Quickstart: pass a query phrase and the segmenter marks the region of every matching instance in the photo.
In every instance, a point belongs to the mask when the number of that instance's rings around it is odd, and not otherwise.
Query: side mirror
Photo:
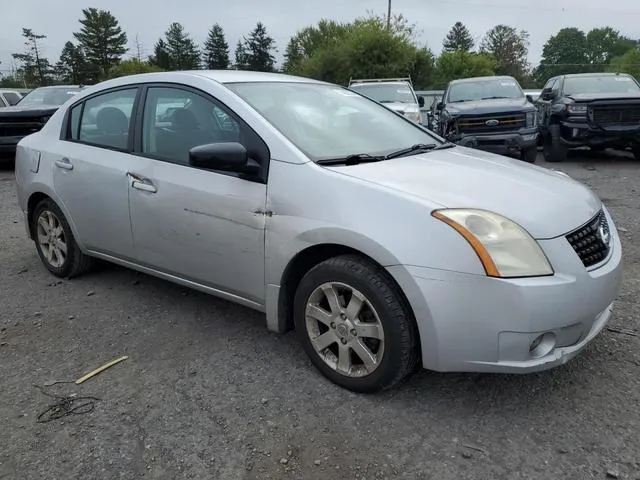
[[[541,98],[544,100],[549,101],[547,100],[552,100],[555,96],[554,91],[549,88],[547,89],[542,90],[541,94]]]
[[[526,100],[531,103],[534,103],[533,97],[529,94],[526,95]]]
[[[242,144],[235,142],[221,142],[201,145],[191,148],[189,152],[189,165],[207,169],[243,173],[252,173],[256,172],[256,165],[250,163],[247,150]]]
[[[418,104],[420,108],[423,108],[425,104],[425,100],[423,96],[418,96]]]
[[[440,111],[444,109],[444,103],[441,101],[436,104],[436,110]]]

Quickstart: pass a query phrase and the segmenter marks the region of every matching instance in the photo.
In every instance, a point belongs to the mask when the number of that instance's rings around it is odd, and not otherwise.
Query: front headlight
[[[410,111],[405,113],[405,116],[411,120],[415,122],[420,123],[421,118],[420,111]]]
[[[579,115],[586,115],[587,111],[587,107],[588,106],[584,105],[569,104],[568,106],[567,104],[567,110],[570,114]]]
[[[526,112],[526,127],[535,127],[537,123],[536,121],[537,119],[537,113],[536,111]]]
[[[552,275],[554,272],[548,260],[538,244],[527,231],[514,222],[497,214],[485,210],[465,209],[444,209],[432,212],[433,216],[451,226],[465,238],[478,256],[488,276],[503,278],[524,277]]]

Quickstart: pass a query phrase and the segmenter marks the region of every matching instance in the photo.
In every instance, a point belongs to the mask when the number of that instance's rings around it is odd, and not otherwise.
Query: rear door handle
[[[55,165],[60,168],[68,170],[72,170],[73,166],[68,158],[65,157],[60,160],[55,161]]]
[[[136,189],[152,193],[156,193],[157,189],[151,182],[151,181],[141,176],[134,173],[128,172],[127,175],[132,181],[131,187]]]

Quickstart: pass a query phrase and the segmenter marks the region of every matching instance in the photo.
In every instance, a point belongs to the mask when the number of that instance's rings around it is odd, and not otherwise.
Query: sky
[[[72,32],[80,30],[79,20],[83,8],[92,7],[109,10],[119,21],[129,37],[130,56],[134,53],[135,38],[137,34],[144,55],[151,55],[156,40],[161,37],[171,22],[180,22],[195,41],[201,46],[212,24],[219,23],[224,29],[233,56],[233,48],[238,40],[250,32],[258,21],[263,22],[271,36],[276,40],[278,51],[276,57],[280,62],[289,38],[300,29],[317,23],[322,17],[346,22],[370,12],[386,15],[388,0],[271,0],[267,2],[255,0],[149,0],[31,0],[27,2],[10,1],[4,2],[0,21],[0,73],[9,74],[12,63],[11,53],[24,51],[22,27],[32,28],[35,33],[48,35],[41,43],[44,55],[55,63],[65,42],[73,39]],[[640,39],[640,2],[636,0],[607,0],[587,0],[392,0],[392,13],[402,13],[417,26],[419,43],[428,45],[436,55],[441,52],[443,38],[455,22],[462,21],[470,30],[477,43],[490,28],[501,23],[529,31],[530,36],[529,61],[534,65],[539,62],[543,46],[547,39],[563,27],[577,27],[586,31],[601,26],[610,26],[635,39]]]

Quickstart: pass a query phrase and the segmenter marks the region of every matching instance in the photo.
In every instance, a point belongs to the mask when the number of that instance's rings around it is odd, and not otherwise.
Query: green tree
[[[105,78],[112,67],[120,62],[121,58],[127,51],[127,36],[120,26],[118,21],[109,11],[92,8],[82,10],[84,18],[80,19],[81,30],[73,34],[80,44],[88,62],[93,68],[97,80]]]
[[[487,32],[481,43],[480,48],[480,53],[487,53],[493,56],[496,62],[496,74],[512,76],[519,80],[523,80],[529,70],[529,66],[527,60],[529,41],[528,42],[529,34],[523,30],[519,32],[514,28],[506,25],[498,25]]]
[[[199,69],[200,65],[200,53],[195,43],[188,34],[184,31],[184,27],[179,22],[173,22],[165,33],[165,38],[164,42],[166,45],[166,52],[168,56],[169,66],[168,70],[188,70]]]
[[[627,52],[620,56],[613,58],[608,68],[609,71],[614,72],[627,73],[633,75],[636,79],[640,81],[640,49],[636,48],[627,51]]]
[[[22,36],[24,36],[26,49],[24,53],[15,53],[11,56],[20,64],[17,73],[24,80],[22,81],[31,86],[40,86],[49,84],[51,81],[51,75],[53,70],[48,59],[42,57],[39,42],[47,36],[34,33],[32,29],[26,28],[22,28]]]
[[[154,54],[150,56],[148,62],[152,65],[157,67],[163,70],[169,70],[171,67],[171,60],[166,42],[161,38],[155,43],[154,48]]]
[[[248,70],[249,68],[248,59],[248,55],[244,41],[239,40],[236,45],[235,53],[235,57],[234,68],[237,70]]]
[[[113,78],[137,74],[163,71],[162,69],[147,62],[141,61],[136,58],[132,58],[130,59],[121,61],[119,64],[114,66],[110,71],[108,77]]]
[[[474,77],[495,75],[497,66],[496,60],[492,55],[485,53],[474,53],[459,51],[447,52],[440,55],[436,62],[436,85],[443,89],[451,80]]]
[[[603,70],[602,66],[607,64],[615,57],[621,56],[629,50],[636,47],[636,42],[622,35],[616,30],[610,27],[592,29],[586,34],[586,53],[587,61],[592,64],[594,71]]]
[[[58,62],[55,67],[56,76],[58,80],[65,83],[78,84],[82,84],[87,83],[87,76],[88,68],[85,56],[81,47],[68,41],[63,48]]]
[[[474,41],[467,27],[461,22],[456,22],[451,29],[443,42],[443,52],[448,52],[459,51],[468,52],[472,50],[474,46]]]
[[[275,71],[275,58],[274,54],[276,50],[275,45],[275,40],[269,36],[264,25],[259,21],[255,28],[244,42],[244,47],[246,54],[246,59],[247,69],[255,71],[271,72]]]
[[[292,72],[303,58],[303,50],[300,41],[297,37],[292,37],[289,41],[286,48],[284,56],[284,63],[282,68],[284,72]]]
[[[548,79],[558,75],[565,74],[580,73],[585,71],[589,65],[587,41],[585,33],[577,28],[563,28],[546,42],[543,48],[542,57],[540,64],[536,70],[535,75],[540,85],[543,85]]]
[[[229,46],[225,38],[224,32],[221,26],[216,23],[212,27],[204,44],[203,54],[205,67],[208,69],[227,69],[230,67]]]

